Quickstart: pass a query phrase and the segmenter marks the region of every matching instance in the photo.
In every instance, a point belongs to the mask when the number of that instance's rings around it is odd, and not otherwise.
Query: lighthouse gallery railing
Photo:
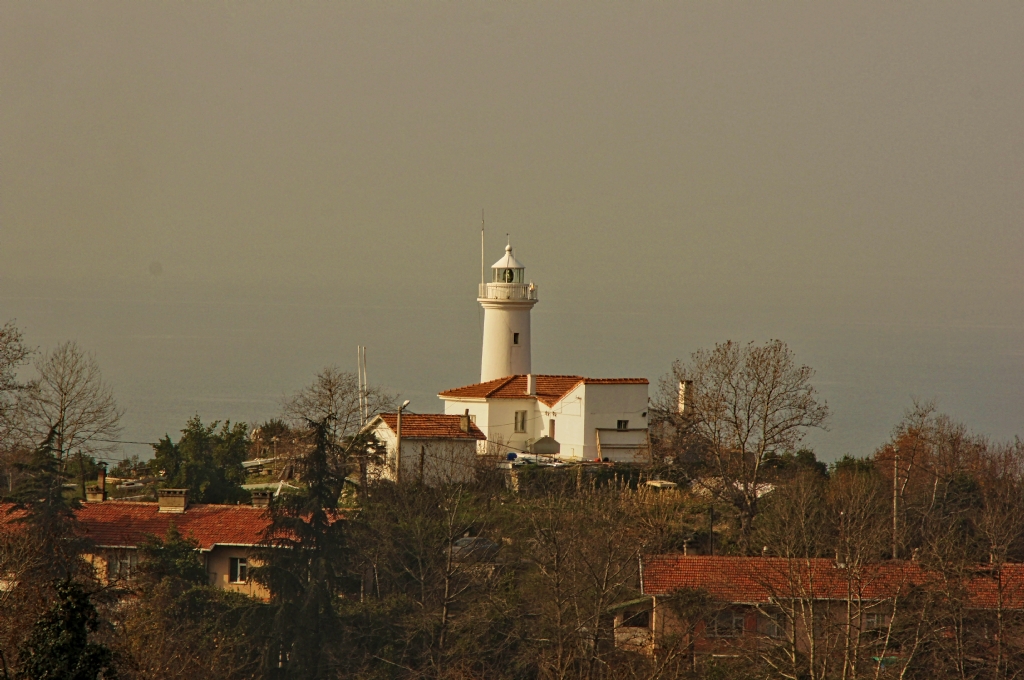
[[[534,301],[538,300],[537,293],[538,287],[532,284],[506,283],[487,283],[478,285],[478,295],[479,299],[513,300]]]

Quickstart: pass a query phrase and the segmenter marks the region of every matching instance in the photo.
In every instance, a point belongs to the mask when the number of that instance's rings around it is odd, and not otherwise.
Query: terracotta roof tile
[[[536,395],[527,394],[527,375],[515,375],[486,382],[474,384],[441,392],[438,396],[443,398],[535,399],[549,406],[553,406],[579,384],[650,384],[646,378],[597,379],[573,375],[549,375],[535,374],[536,382]]]
[[[158,513],[158,503],[146,502],[105,501],[98,503],[84,503],[76,514],[85,535],[100,546],[137,546],[148,534],[163,538],[172,522],[180,533],[197,541],[201,550],[210,550],[215,545],[257,545],[271,521],[266,509],[249,506],[211,505],[202,504],[190,505],[184,513]]]
[[[421,414],[403,413],[402,420],[402,439],[409,438],[440,439],[466,439],[483,440],[487,438],[478,427],[471,422],[468,433],[462,431],[460,425],[462,416],[442,414]],[[397,430],[397,413],[386,413],[379,416],[392,431]]]
[[[720,601],[751,604],[768,603],[774,598],[805,597],[842,600],[847,597],[848,571],[828,559],[792,560],[773,558],[710,556],[655,555],[643,558],[643,593],[653,595],[665,595],[681,588],[702,588]],[[888,561],[865,565],[853,579],[865,600],[884,600],[911,585],[942,589],[942,580],[938,574],[923,569],[918,562]],[[1004,607],[1011,609],[1024,609],[1024,564],[1006,564],[999,573],[985,565],[979,565],[967,583],[967,590],[971,605],[980,608],[995,608],[999,594],[998,574],[1002,580],[1002,595]]]

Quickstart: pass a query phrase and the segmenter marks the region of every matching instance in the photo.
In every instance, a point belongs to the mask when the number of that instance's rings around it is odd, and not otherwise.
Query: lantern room
[[[521,284],[525,283],[524,278],[524,266],[516,260],[513,254],[511,244],[506,246],[504,256],[492,266],[492,283]]]

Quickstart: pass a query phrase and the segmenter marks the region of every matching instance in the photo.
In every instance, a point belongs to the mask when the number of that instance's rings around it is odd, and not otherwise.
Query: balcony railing
[[[478,285],[478,296],[481,299],[536,301],[537,299],[538,287],[532,284],[506,283],[487,283]]]

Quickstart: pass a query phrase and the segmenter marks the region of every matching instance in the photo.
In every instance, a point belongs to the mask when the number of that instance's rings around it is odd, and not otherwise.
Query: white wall
[[[553,406],[549,407],[535,399],[445,399],[445,412],[449,414],[463,414],[468,407],[471,415],[476,416],[476,424],[487,436],[489,440],[502,442],[511,448],[500,447],[501,452],[524,451],[528,443],[548,434],[549,420],[555,419],[555,438],[561,446],[559,458],[567,460],[595,460],[598,456],[596,434],[597,428],[616,429],[618,420],[628,420],[630,429],[647,429],[648,388],[646,384],[615,383],[611,384],[579,384]],[[637,446],[646,445],[646,432],[613,433],[607,440],[616,444],[624,444],[635,440]],[[631,450],[609,448],[602,453],[612,460],[633,461],[635,456]],[[527,433],[514,433],[514,413],[518,410],[527,410]]]
[[[479,301],[484,309],[484,321],[480,383],[512,375],[531,373],[531,357],[530,310],[536,301],[501,301],[488,299]],[[513,344],[513,333],[519,333],[519,344]]]
[[[403,482],[417,481],[422,479],[425,484],[433,486],[448,483],[470,482],[474,476],[477,457],[477,440],[467,439],[442,439],[436,438],[424,439],[402,436],[401,475]],[[372,479],[382,479],[394,481],[395,461],[397,450],[397,435],[382,421],[374,430],[379,441],[386,446],[385,464],[369,466],[367,475]]]

